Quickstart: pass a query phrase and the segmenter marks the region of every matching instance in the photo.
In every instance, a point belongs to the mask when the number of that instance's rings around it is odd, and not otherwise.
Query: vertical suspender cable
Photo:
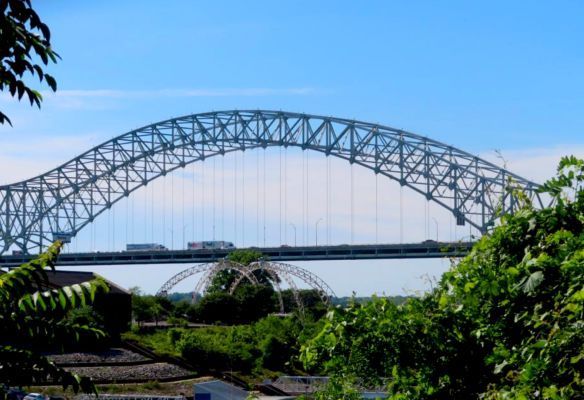
[[[175,250],[174,241],[174,173],[171,173],[171,223],[170,221],[171,227],[171,249]]]
[[[306,240],[306,177],[305,179],[306,171],[306,151],[302,148],[302,243],[305,247],[307,245]]]
[[[162,233],[163,245],[167,246],[166,239],[166,199],[167,195],[166,186],[166,175],[162,180],[163,186],[162,191],[163,195],[162,200],[163,200],[162,215]]]
[[[148,202],[148,187],[146,184],[144,187],[144,194],[143,192],[144,200],[144,216],[143,221],[144,227],[143,225],[144,239],[145,244],[148,240],[147,226]]]
[[[182,242],[180,248],[184,249],[186,245],[185,238],[185,229],[186,225],[185,212],[185,169],[183,166],[182,171],[182,201],[181,205],[182,211],[181,223],[182,227]]]
[[[266,244],[266,152],[264,148],[263,157],[263,245],[265,248]]]
[[[111,249],[111,237],[110,233],[111,225],[111,210],[108,205],[107,213],[107,217],[106,215],[107,221],[107,240],[105,248],[106,248],[106,251],[110,251]]]
[[[195,197],[196,189],[195,191],[196,185],[195,186],[196,173],[196,161],[192,163],[192,177],[191,181],[192,185],[192,200],[191,198],[192,203],[191,207],[192,215],[192,239],[190,240],[195,240],[196,228],[195,224],[196,222],[196,202]]]
[[[128,242],[128,235],[129,217],[129,199],[127,196],[125,199],[126,210],[125,217],[125,239],[126,245]]]
[[[112,208],[112,215],[114,224],[113,225],[113,229],[112,236],[113,234],[112,242],[113,246],[112,246],[114,251],[115,251],[116,237],[116,223],[115,212],[115,208]]]
[[[378,241],[378,175],[376,172],[375,177],[375,242],[377,245]]]
[[[150,203],[151,209],[150,223],[151,231],[151,242],[155,244],[154,233],[154,214],[155,194],[154,181],[152,181],[151,194],[151,205]]]
[[[224,154],[222,154],[221,159],[221,170],[222,168],[221,174],[222,178],[221,189],[221,234],[222,238],[225,238],[224,226],[224,222],[225,200],[225,177],[224,158],[225,158]]]
[[[353,163],[351,163],[350,166],[350,221],[351,239],[350,243],[354,245],[354,172]]]
[[[236,244],[237,242],[238,237],[237,232],[238,234],[237,227],[237,192],[237,182],[238,178],[237,176],[238,172],[237,161],[237,152],[235,152],[234,155],[234,165],[233,174],[234,190],[233,195],[234,215],[233,219],[234,223],[234,238]]]
[[[135,206],[135,198],[136,194],[134,193],[131,198],[131,205],[130,210],[131,214],[130,231],[130,240],[133,244],[135,241],[134,242],[135,229],[135,223],[134,225],[135,220],[134,216]]]
[[[310,170],[309,163],[309,154],[307,150],[306,153],[306,207],[306,220],[305,224],[306,234],[306,243],[308,246],[310,239],[310,227],[311,229],[310,222],[310,199],[309,195],[310,191],[309,170]]]
[[[245,148],[242,154],[242,184],[241,189],[242,195],[242,246],[245,247],[245,230],[246,226],[245,219],[245,196],[246,192],[245,181]]]
[[[259,165],[260,161],[259,159],[260,155],[259,150],[256,150],[256,244],[259,248],[260,239],[259,228],[259,220],[260,218],[259,207],[260,199],[259,201],[260,182],[260,178]]]
[[[402,187],[400,183],[400,243],[403,243],[403,185]]]
[[[95,250],[95,220],[91,225],[91,239],[90,243],[91,247],[91,251],[94,252]]]
[[[285,243],[288,244],[288,236],[287,231],[288,233],[287,212],[287,205],[288,201],[287,192],[287,181],[288,183],[287,176],[287,147],[285,147],[284,156],[284,221]]]
[[[201,164],[202,172],[201,185],[200,183],[201,199],[201,240],[205,242],[205,225],[206,215],[205,195],[207,184],[206,186],[205,165],[205,159],[203,159]]]
[[[282,243],[282,147],[278,147],[279,157],[279,161],[278,172],[279,176],[278,183],[279,192],[278,199],[280,204],[279,213],[280,215],[278,219],[279,225],[278,229],[279,239],[280,240],[278,243],[280,246]]]
[[[212,164],[213,170],[212,175],[213,183],[212,187],[213,193],[212,200],[213,198],[212,219],[213,217],[212,231],[213,241],[217,240],[216,239],[216,189],[216,157],[213,157],[213,166]]]
[[[327,153],[326,158],[326,228],[326,244],[330,246],[330,203],[331,199],[330,192],[331,188],[330,179],[330,157]]]

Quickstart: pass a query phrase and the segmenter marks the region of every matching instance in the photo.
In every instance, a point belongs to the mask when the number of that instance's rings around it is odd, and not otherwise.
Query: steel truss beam
[[[536,189],[540,186],[468,153],[431,139],[391,127],[352,120],[288,112],[255,110],[214,112],[190,115],[163,121],[134,130],[97,146],[55,169],[34,178],[0,187],[0,255],[15,247],[28,254],[44,250],[58,235],[74,236],[115,203],[151,181],[194,162],[235,151],[272,146],[293,146],[342,158],[367,168],[412,189],[450,211],[461,226],[467,222],[484,233],[503,214],[512,213],[520,207],[520,199],[510,187],[521,189],[537,208],[545,205]]]

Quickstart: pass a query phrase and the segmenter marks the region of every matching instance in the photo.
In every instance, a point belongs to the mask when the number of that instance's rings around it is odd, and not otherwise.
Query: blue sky
[[[435,137],[477,153],[486,148],[544,146],[557,141],[579,143],[584,117],[581,111],[584,98],[583,4],[579,2],[439,2],[247,1],[180,2],[126,1],[75,2],[71,1],[38,2],[38,10],[52,28],[54,46],[64,59],[53,69],[62,90],[110,89],[124,91],[199,89],[217,90],[254,88],[281,91],[280,95],[200,97],[196,98],[156,97],[116,101],[108,113],[88,113],[89,120],[114,135],[134,126],[180,114],[226,108],[279,108],[352,117],[370,121],[379,121]],[[68,115],[62,128],[70,132],[81,129],[77,120]],[[307,89],[307,95],[286,95],[289,89]]]
[[[50,69],[60,85],[57,95],[47,94],[40,112],[2,96],[0,106],[12,119],[15,127],[0,126],[0,162],[15,167],[0,172],[0,184],[26,178],[68,160],[93,145],[134,128],[174,116],[211,110],[256,108],[277,109],[354,118],[393,126],[428,136],[495,160],[493,149],[501,149],[511,169],[539,182],[552,174],[558,157],[569,152],[584,156],[584,45],[584,3],[576,1],[536,2],[330,1],[219,1],[207,2],[101,1],[97,2],[35,1],[35,7],[52,30],[54,47],[63,59]],[[385,279],[377,279],[379,272],[371,273],[355,286],[350,272],[331,277],[341,293],[399,292],[415,275],[403,275],[402,263],[388,263]],[[428,235],[428,222],[417,222],[412,241]],[[447,219],[436,210],[441,236],[448,236]],[[448,266],[421,262],[423,272],[439,272]],[[371,192],[373,180],[364,178],[361,192]],[[150,278],[140,285],[151,290],[157,279]],[[363,236],[371,241],[371,225],[363,227]],[[335,165],[340,180],[346,172],[341,165]],[[277,153],[271,152],[267,162],[277,162]],[[329,274],[332,267],[326,266],[318,273]],[[127,274],[117,278],[125,282],[131,280]],[[410,284],[415,291],[424,285]],[[126,244],[120,240],[113,249]]]

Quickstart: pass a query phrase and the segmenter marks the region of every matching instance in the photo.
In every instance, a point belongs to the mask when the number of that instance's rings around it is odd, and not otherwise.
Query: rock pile
[[[162,380],[166,380],[170,378],[179,378],[192,375],[191,372],[176,365],[165,363],[155,363],[151,364],[123,366],[82,367],[72,367],[66,368],[70,371],[78,374],[82,376],[87,376],[98,382],[146,381]]]

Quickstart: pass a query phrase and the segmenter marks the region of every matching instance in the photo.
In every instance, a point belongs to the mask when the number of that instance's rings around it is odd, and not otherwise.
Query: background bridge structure
[[[293,278],[297,278],[303,282],[310,288],[316,291],[324,304],[330,305],[330,300],[337,296],[328,284],[315,274],[303,268],[289,264],[263,260],[244,265],[233,262],[226,259],[222,259],[216,262],[193,266],[182,271],[169,278],[157,291],[156,296],[167,296],[172,289],[180,282],[197,274],[203,274],[195,286],[193,292],[193,299],[199,294],[204,295],[211,284],[215,276],[222,271],[229,270],[237,272],[238,276],[228,289],[229,293],[233,293],[245,278],[252,285],[260,285],[254,273],[259,269],[267,272],[278,296],[280,312],[285,312],[283,299],[281,293],[280,281],[285,281],[291,290],[299,310],[304,310],[298,288]]]
[[[250,110],[201,113],[170,119],[136,129],[105,142],[52,170],[34,178],[0,187],[0,255],[17,248],[25,254],[36,253],[44,249],[55,239],[70,239],[114,204],[150,182],[186,165],[212,157],[238,151],[276,146],[295,147],[345,159],[352,164],[357,164],[413,190],[449,211],[458,225],[470,224],[481,232],[486,232],[501,215],[514,212],[521,205],[520,196],[509,187],[517,188],[539,208],[544,201],[537,192],[538,185],[478,157],[453,147],[419,135],[382,125],[347,119],[279,111]]]

